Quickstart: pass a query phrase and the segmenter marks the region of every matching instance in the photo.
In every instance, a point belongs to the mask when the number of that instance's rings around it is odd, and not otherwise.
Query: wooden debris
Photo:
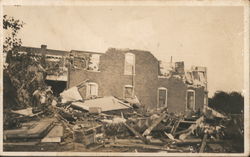
[[[189,145],[198,144],[202,143],[202,139],[186,139],[182,141],[180,140],[175,142],[177,143],[174,144],[179,145]],[[233,141],[227,140],[216,140],[208,139],[207,138],[206,143],[222,143],[229,142],[229,143]]]
[[[116,139],[115,138],[114,143],[126,143],[124,144],[131,143],[138,143],[143,144],[143,142],[141,140],[137,139]],[[164,145],[165,143],[160,140],[156,139],[151,139],[150,142],[150,144],[155,145]]]
[[[61,138],[63,135],[63,127],[59,125],[58,125],[53,128],[51,130],[41,141],[42,142],[50,142],[57,143],[61,142]]]
[[[32,142],[34,141],[30,142],[26,142],[28,141],[24,142],[4,142],[4,146],[33,146],[38,144],[39,142],[38,141]]]
[[[145,130],[143,134],[141,135],[144,136],[149,135],[154,128],[167,116],[167,113],[163,113],[149,128]]]
[[[130,126],[125,122],[123,124],[135,135],[139,137],[144,143],[149,143],[149,140],[148,140],[134,129],[134,128]]]
[[[7,139],[22,139],[41,138],[49,132],[54,125],[54,119],[45,119],[38,122],[33,122],[28,125],[30,125],[29,128],[25,127],[20,129],[8,130],[4,131],[4,135],[6,138]]]
[[[170,133],[173,135],[175,134],[176,130],[177,129],[179,125],[182,120],[183,119],[178,119],[175,123],[173,127],[172,128]]]
[[[171,140],[175,141],[175,139],[173,135],[171,134],[169,134],[165,132],[163,133]]]
[[[187,128],[189,129],[182,130],[175,133],[175,135],[178,135],[186,133],[190,131],[192,129]]]
[[[128,144],[122,143],[112,143],[114,144],[109,144],[106,146],[119,147],[125,147],[138,148],[147,149],[158,150],[169,151],[172,149],[168,148],[161,146],[149,145],[145,144],[131,143],[126,143]]]
[[[201,147],[199,151],[199,153],[203,153],[206,145],[206,142],[208,134],[206,132],[205,134],[202,141]]]
[[[187,138],[199,125],[200,127],[200,125],[203,121],[204,120],[204,116],[200,117],[200,118],[196,120],[196,123],[191,125],[188,129],[189,131],[186,133],[181,134],[179,137],[179,139],[183,140]]]
[[[181,120],[180,123],[186,123],[195,124],[195,121],[189,121]]]

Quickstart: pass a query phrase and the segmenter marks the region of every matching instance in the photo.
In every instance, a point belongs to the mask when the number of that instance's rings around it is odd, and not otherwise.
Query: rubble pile
[[[203,114],[192,116],[187,116],[183,114],[176,115],[172,113],[168,113],[166,108],[161,109],[148,112],[137,108],[133,108],[131,104],[113,97],[96,98],[89,100],[84,100],[77,94],[72,95],[72,91],[78,93],[78,88],[69,89],[63,93],[56,103],[52,103],[51,108],[55,116],[44,116],[40,119],[22,123],[18,128],[4,131],[4,147],[6,150],[19,149],[24,149],[24,145],[29,151],[31,148],[35,150],[56,151],[80,151],[89,152],[93,151],[106,152],[196,152],[234,152],[233,146],[228,144],[234,140],[228,136],[233,134],[226,131],[231,123],[237,123],[237,120],[228,119],[228,117],[221,117],[217,115],[215,111],[211,111],[210,114]],[[237,135],[243,136],[243,130],[240,130]],[[30,113],[28,116],[32,115],[32,109],[26,108]],[[89,109],[89,104],[92,104],[94,109]],[[18,110],[17,112],[24,114],[22,110]],[[102,105],[107,107],[105,109],[101,108]],[[126,107],[121,107],[122,104]],[[106,104],[108,102],[110,106]]]

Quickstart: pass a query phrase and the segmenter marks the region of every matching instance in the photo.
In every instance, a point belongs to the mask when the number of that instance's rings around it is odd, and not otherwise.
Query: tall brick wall
[[[119,98],[123,98],[124,94],[124,85],[132,85],[132,75],[124,75],[125,59],[125,55],[127,52],[135,54],[135,74],[134,78],[135,82],[135,94],[143,105],[147,106],[149,108],[157,108],[157,92],[159,87],[164,87],[168,89],[167,98],[167,104],[169,112],[184,112],[186,109],[186,93],[188,89],[194,89],[196,94],[195,99],[196,105],[196,109],[202,108],[204,100],[204,88],[190,88],[184,83],[182,79],[178,78],[158,78],[158,61],[150,52],[146,51],[131,50],[127,51],[114,49],[112,48],[105,53],[100,56],[100,60],[99,67],[100,71],[98,72],[87,71],[83,69],[77,70],[70,70],[69,79],[69,87],[74,86],[83,81],[87,79],[98,84],[98,94],[100,97],[105,96],[115,96]],[[83,88],[79,90],[81,94],[84,98],[86,95],[86,90],[87,89]]]
[[[87,71],[83,69],[79,70],[70,70],[69,79],[69,87],[74,86],[83,81],[87,79],[98,84],[98,96],[105,96],[112,95],[123,99],[124,89],[124,85],[132,85],[132,79],[133,79],[132,75],[124,75],[125,54],[126,52],[119,50],[113,49],[109,49],[105,54],[101,55],[99,69],[100,67],[100,72],[95,72]],[[155,98],[157,97],[157,82],[158,70],[158,62],[151,53],[147,52],[142,52],[134,50],[128,52],[135,54],[135,60],[136,64],[135,69],[135,74],[134,78],[135,82],[135,94],[142,103],[153,107],[157,103]],[[83,96],[87,95],[84,88],[79,90]]]

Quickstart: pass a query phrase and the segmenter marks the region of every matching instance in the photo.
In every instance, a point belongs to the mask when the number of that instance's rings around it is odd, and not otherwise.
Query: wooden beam
[[[3,145],[6,146],[34,146],[40,143],[38,142],[40,141],[34,141],[36,142],[32,141],[32,142],[27,141],[25,142],[4,142]]]
[[[139,139],[116,139],[113,141],[112,142],[121,144],[134,143],[143,144],[143,141]],[[162,140],[156,139],[150,139],[150,144],[155,145],[164,145],[167,143],[160,141]]]
[[[167,116],[167,113],[164,113],[154,122],[153,123],[150,127],[146,129],[142,135],[143,136],[149,135],[154,128]]]
[[[148,140],[139,133],[132,127],[130,126],[125,122],[123,124],[135,135],[139,137],[143,142],[147,144],[148,142],[149,144],[149,140]]]
[[[189,132],[190,131],[189,127],[188,129],[182,130],[175,133],[174,135],[177,135]]]
[[[128,144],[122,143],[116,143],[112,144],[108,144],[109,146],[116,147],[125,147],[138,148],[147,149],[158,150],[169,151],[173,151],[172,149],[161,146],[149,145],[145,144],[131,143],[126,143]],[[174,150],[177,151],[178,153],[178,150]]]
[[[203,137],[203,138],[200,150],[199,149],[199,153],[203,153],[206,145],[206,142],[208,134],[206,132],[204,136]]]
[[[174,124],[174,126],[172,128],[170,133],[173,135],[174,135],[179,125],[182,120],[183,119],[178,119]]]
[[[189,121],[181,120],[180,123],[186,123],[191,124],[195,124],[195,121]]]

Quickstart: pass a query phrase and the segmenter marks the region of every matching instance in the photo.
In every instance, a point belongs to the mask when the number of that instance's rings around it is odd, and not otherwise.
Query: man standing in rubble
[[[37,87],[39,88],[33,92],[33,102],[36,108],[41,111],[42,109],[42,111],[47,113],[50,114],[49,109],[50,111],[49,105],[50,107],[53,97],[53,93],[50,86],[46,90],[41,87]]]
[[[51,86],[48,86],[46,90],[45,89],[46,97],[46,104],[50,105],[52,103],[53,97],[53,92],[51,88]]]
[[[32,95],[33,95],[33,104],[36,108],[37,107],[41,106],[41,100],[40,102],[41,96],[41,87],[38,87],[38,89],[34,91]]]

